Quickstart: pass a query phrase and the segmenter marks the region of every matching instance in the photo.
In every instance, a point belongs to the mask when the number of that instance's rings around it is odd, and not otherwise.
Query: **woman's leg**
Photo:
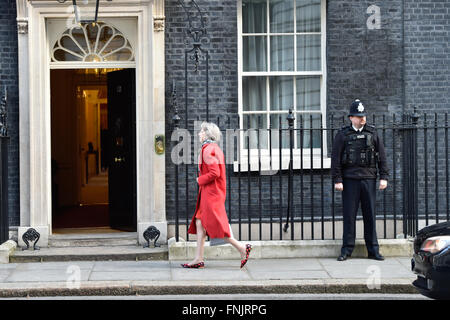
[[[194,264],[205,261],[204,260],[204,249],[206,237],[206,231],[203,226],[200,219],[196,219],[197,238],[197,242],[196,255],[194,259],[190,264]]]
[[[246,249],[245,245],[242,244],[233,238],[224,238],[224,242],[225,241],[229,243],[238,250],[240,254],[242,259],[245,258],[246,254]]]

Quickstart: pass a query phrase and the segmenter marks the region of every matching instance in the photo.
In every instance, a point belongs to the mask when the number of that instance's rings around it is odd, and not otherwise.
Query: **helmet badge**
[[[361,102],[360,102],[357,108],[357,109],[359,112],[363,112],[364,111],[364,107]]]

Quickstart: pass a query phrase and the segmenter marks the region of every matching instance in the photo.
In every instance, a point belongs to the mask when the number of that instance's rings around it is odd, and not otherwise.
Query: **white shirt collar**
[[[360,129],[356,129],[352,124],[352,128],[357,132],[362,132],[362,131],[364,127],[363,125]]]

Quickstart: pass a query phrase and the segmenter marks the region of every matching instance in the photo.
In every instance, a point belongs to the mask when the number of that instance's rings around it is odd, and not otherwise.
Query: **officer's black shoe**
[[[374,255],[368,255],[368,258],[371,259],[381,261],[385,260],[385,258],[380,254],[378,253]]]
[[[337,259],[337,261],[343,261],[348,260],[346,259],[350,257],[350,255],[346,254],[341,254]]]

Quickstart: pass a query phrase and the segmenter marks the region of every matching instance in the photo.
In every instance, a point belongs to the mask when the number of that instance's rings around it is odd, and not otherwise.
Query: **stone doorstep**
[[[294,258],[326,258],[339,256],[342,244],[342,240],[304,240],[290,241],[287,240],[283,241],[248,241],[243,243],[250,243],[252,246],[251,258],[255,259]],[[380,247],[380,253],[386,257],[391,257],[395,256],[402,257],[411,257],[413,253],[413,242],[406,239],[382,239],[378,240]],[[169,240],[169,260],[181,260],[194,259],[196,247],[196,242],[176,241],[173,238]],[[214,260],[240,259],[240,255],[230,244],[210,247],[207,241],[204,252],[205,259]],[[355,248],[351,257],[367,257],[367,252],[364,240],[356,240]]]
[[[152,260],[168,260],[168,249],[166,244],[156,248],[145,248],[136,245],[134,246],[117,246],[107,247],[103,246],[97,247],[48,247],[40,248],[40,250],[33,250],[31,249],[22,251],[20,248],[10,255],[9,260],[12,263],[37,262],[77,261],[129,261]]]
[[[88,234],[86,235],[60,235],[56,236],[52,235],[49,239],[49,247],[96,247],[103,246],[108,247],[115,246],[138,245],[137,234],[124,235],[106,234],[92,235]]]

